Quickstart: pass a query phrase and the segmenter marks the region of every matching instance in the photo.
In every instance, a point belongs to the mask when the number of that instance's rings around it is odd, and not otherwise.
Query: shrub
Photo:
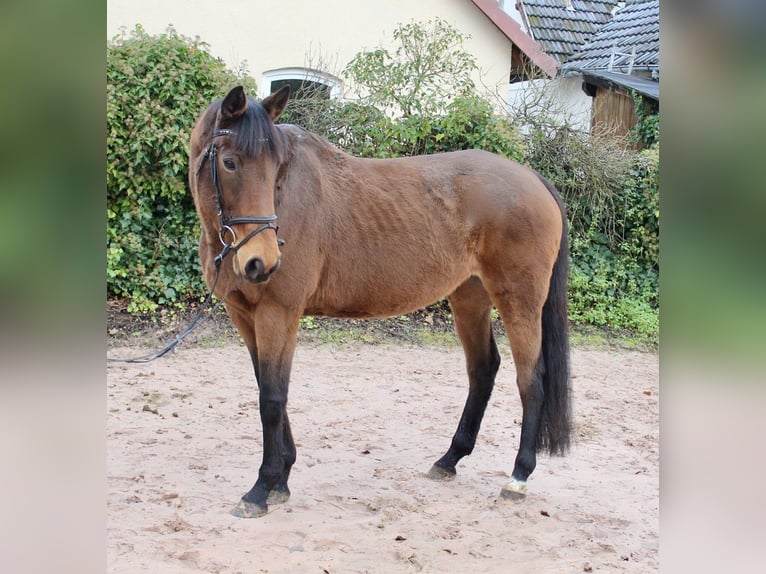
[[[593,194],[580,194],[570,188],[565,194],[570,200],[571,243],[570,302],[570,319],[577,324],[594,325],[633,331],[646,340],[656,341],[659,326],[658,305],[659,275],[659,151],[658,146],[632,155],[621,181],[613,183],[614,189],[593,201]]]
[[[398,157],[479,148],[519,160],[523,158],[522,140],[506,118],[498,115],[487,101],[474,94],[457,98],[448,105],[443,113],[430,116],[417,115],[392,119],[373,106],[352,102],[342,103],[328,102],[324,105],[334,107],[331,114],[324,113],[315,115],[303,126],[323,135],[339,147],[358,157]],[[331,116],[330,121],[320,125],[316,118]]]
[[[637,118],[637,122],[629,135],[632,143],[645,147],[651,147],[659,142],[660,133],[659,112],[659,104],[653,100],[634,91],[631,93]]]
[[[639,125],[633,133],[641,134],[641,142],[654,144],[638,153],[630,147],[636,140],[633,134],[624,139],[608,133],[586,133],[573,128],[570,121],[545,94],[533,94],[524,100],[524,107],[516,111],[515,120],[525,133],[526,162],[550,180],[559,189],[565,202],[570,226],[570,320],[576,324],[631,330],[645,340],[656,342],[658,334],[659,246],[659,148],[656,116],[648,116],[647,106],[639,109]]]
[[[197,115],[213,100],[238,82],[255,90],[255,82],[239,73],[229,71],[221,61],[211,56],[203,42],[181,36],[172,27],[159,36],[150,36],[138,25],[129,35],[124,33],[114,38],[107,46],[107,295],[129,298],[128,311],[150,311],[158,305],[174,305],[189,297],[199,297],[203,287],[197,252],[199,227],[187,181],[187,165],[189,136]]]
[[[456,98],[472,94],[475,88],[470,75],[478,69],[475,58],[463,48],[463,42],[470,38],[440,18],[422,23],[401,24],[393,32],[395,47],[393,54],[383,47],[358,53],[346,67],[345,72],[360,99],[393,117],[432,116],[443,112],[445,107]]]
[[[468,37],[439,18],[428,22],[400,25],[393,33],[394,43],[393,52],[380,48],[358,53],[344,70],[356,96],[356,100],[343,102],[313,98],[292,101],[283,120],[293,122],[322,135],[350,153],[362,157],[399,157],[475,148],[483,149],[519,160],[523,157],[522,141],[507,117],[496,112],[487,99],[477,94],[471,75],[477,68],[474,57],[463,49],[463,43]]]

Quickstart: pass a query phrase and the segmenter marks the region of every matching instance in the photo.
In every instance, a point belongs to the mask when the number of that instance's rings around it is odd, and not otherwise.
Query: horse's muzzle
[[[245,277],[250,281],[254,283],[262,283],[269,279],[272,274],[279,268],[281,261],[281,257],[277,259],[276,263],[270,269],[266,270],[264,262],[259,257],[254,257],[245,263],[244,271]]]

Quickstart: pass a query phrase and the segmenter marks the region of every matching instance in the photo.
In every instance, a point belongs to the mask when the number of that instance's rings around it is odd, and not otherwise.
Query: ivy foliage
[[[634,104],[634,108],[637,118],[637,122],[630,134],[630,138],[633,143],[647,148],[659,143],[660,133],[659,110],[659,104],[651,99],[640,94],[632,90],[631,95]]]
[[[600,326],[630,331],[647,341],[656,342],[659,328],[658,298],[659,282],[659,141],[639,152],[632,150],[628,140],[599,134],[592,135],[575,130],[566,124],[553,127],[547,123],[545,129],[535,123],[533,118],[527,141],[525,161],[544,175],[559,189],[565,202],[570,226],[570,319],[575,324]]]
[[[631,330],[648,341],[656,341],[659,327],[658,300],[659,284],[659,144],[634,154],[620,186],[616,188],[609,208],[596,204],[591,212],[587,228],[573,229],[571,248],[570,297],[570,318],[575,323]]]
[[[108,296],[128,299],[128,311],[150,311],[161,305],[174,305],[199,294],[203,288],[197,253],[199,227],[187,181],[188,142],[193,125],[199,113],[213,100],[238,83],[255,88],[255,82],[241,73],[229,71],[222,62],[209,54],[206,43],[181,36],[171,27],[158,36],[150,36],[140,25],[129,33],[123,33],[111,40],[107,47],[107,286]]]

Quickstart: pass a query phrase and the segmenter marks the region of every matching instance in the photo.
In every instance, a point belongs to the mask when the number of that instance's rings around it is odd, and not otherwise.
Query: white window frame
[[[264,98],[271,94],[271,82],[279,80],[305,80],[320,83],[330,87],[330,98],[340,98],[342,93],[342,80],[331,75],[311,69],[296,67],[284,68],[269,71],[262,73],[262,81],[260,85],[260,97]]]

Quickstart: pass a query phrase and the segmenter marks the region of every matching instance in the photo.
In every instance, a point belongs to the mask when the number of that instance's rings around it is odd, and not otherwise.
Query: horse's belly
[[[304,314],[346,318],[366,318],[395,316],[405,314],[427,306],[450,294],[471,275],[469,266],[465,265],[446,270],[442,269],[439,273],[431,273],[420,270],[392,272],[387,276],[385,274],[366,276],[352,275],[342,278],[328,278],[320,284],[306,308]]]

